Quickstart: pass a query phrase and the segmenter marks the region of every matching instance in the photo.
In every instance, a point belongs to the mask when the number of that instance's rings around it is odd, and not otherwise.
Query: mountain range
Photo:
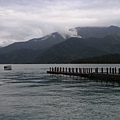
[[[29,40],[25,42],[17,42],[9,45],[5,47],[0,48],[0,63],[9,63],[7,64],[15,63],[19,64],[20,63],[42,63],[40,64],[47,63],[69,63],[72,61],[79,59],[87,58],[105,55],[110,54],[120,54],[120,28],[116,26],[112,26],[108,27],[78,27],[69,29],[69,32],[63,34],[56,32],[41,38],[36,38]]]

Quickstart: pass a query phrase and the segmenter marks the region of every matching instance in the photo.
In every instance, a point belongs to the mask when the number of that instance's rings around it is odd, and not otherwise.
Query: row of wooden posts
[[[113,74],[120,74],[120,68],[115,68],[117,67],[113,68],[109,67],[111,68],[69,68],[65,67],[67,68],[63,67],[53,67],[55,68],[51,67],[50,66],[50,70],[51,72],[55,72],[66,73],[64,72],[69,73],[73,73],[86,74],[94,73],[98,73],[101,74],[99,73]]]

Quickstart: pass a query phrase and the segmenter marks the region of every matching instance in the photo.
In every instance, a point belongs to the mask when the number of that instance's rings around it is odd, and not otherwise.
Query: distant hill
[[[61,42],[65,40],[61,35],[56,32],[54,33],[53,33],[44,37],[40,38],[35,38],[25,42],[17,42],[9,45],[0,49],[0,54],[2,54],[12,52],[18,50],[26,49],[31,50],[37,50],[44,49],[56,44]]]
[[[80,58],[84,58],[88,57],[102,55],[107,53],[99,49],[89,46],[85,41],[85,39],[75,38],[71,38],[63,42],[58,44],[51,47],[47,50],[40,56],[38,57],[36,62],[39,63],[68,63],[72,60],[74,60]]]
[[[19,64],[28,63],[32,63],[36,57],[42,53],[44,51],[40,50],[36,50],[24,49],[20,49],[22,50],[18,50],[3,54],[0,54],[0,64]]]
[[[96,37],[86,38],[84,41],[85,43],[92,47],[97,48],[106,52],[110,54],[119,53],[120,53],[120,36],[116,36],[111,35],[107,36],[103,37],[105,38],[94,38]]]
[[[120,54],[108,54],[110,55],[105,55],[97,57],[93,57],[89,58],[80,59],[72,61],[70,62],[76,64],[82,64],[80,63],[86,64],[84,63],[91,64],[120,64]]]

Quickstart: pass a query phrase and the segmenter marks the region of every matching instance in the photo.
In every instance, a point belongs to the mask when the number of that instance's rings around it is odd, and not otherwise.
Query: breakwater
[[[69,68],[65,67],[67,68],[61,67],[50,67],[49,71],[47,71],[47,73],[52,74],[56,74],[71,75],[76,76],[85,77],[93,79],[100,79],[116,82],[120,82],[120,68],[115,68],[117,67],[113,68],[109,67],[110,68]]]

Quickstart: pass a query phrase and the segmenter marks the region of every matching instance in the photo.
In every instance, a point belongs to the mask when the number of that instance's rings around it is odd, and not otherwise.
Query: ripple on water
[[[1,71],[0,72],[0,119],[3,120],[15,120],[19,119],[24,120],[28,119],[31,120],[36,119],[36,120],[40,119],[47,120],[47,119],[52,120],[60,120],[64,119],[66,120],[70,119],[77,120],[107,120],[105,119],[114,120],[119,120],[120,116],[119,112],[120,110],[120,89],[119,85],[115,84],[102,82],[100,81],[96,81],[88,79],[84,79],[79,77],[66,76],[60,75],[50,75],[46,74],[48,67],[47,65],[14,65],[15,69],[15,70],[9,72]]]

